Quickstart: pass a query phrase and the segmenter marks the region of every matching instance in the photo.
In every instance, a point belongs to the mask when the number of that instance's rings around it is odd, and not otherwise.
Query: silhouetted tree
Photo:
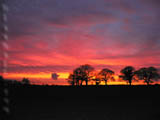
[[[87,64],[83,65],[81,65],[80,68],[82,71],[82,75],[83,73],[82,78],[82,82],[83,80],[87,83],[85,84],[88,85],[88,83],[91,79],[92,76],[90,74],[94,69],[91,65]]]
[[[157,69],[153,67],[148,67],[150,68],[141,68],[135,72],[135,74],[138,78],[140,80],[144,80],[144,81],[147,85],[151,85],[149,84],[154,82],[152,81],[157,81],[158,80],[160,75],[159,74]]]
[[[67,80],[68,80],[68,83],[73,86],[74,85],[76,85],[76,78],[74,74],[70,74]]]
[[[132,82],[135,70],[134,67],[130,66],[128,66],[126,67],[120,71],[122,75],[118,76],[129,83],[129,85],[132,85]]]
[[[85,80],[86,74],[79,66],[78,68],[77,68],[73,71],[74,77],[75,75],[75,79],[76,85],[82,85],[83,81]]]
[[[29,85],[30,84],[30,80],[27,78],[23,78],[22,80],[22,84]]]
[[[103,76],[103,78],[102,78],[105,83],[106,86],[108,81],[110,78],[111,80],[114,74],[114,71],[113,71],[109,69],[105,68],[106,69],[102,69],[99,74]]]
[[[88,81],[89,81],[91,77],[90,73],[95,69],[93,67],[87,64],[83,65],[81,65],[81,66],[73,70],[73,73],[69,75],[68,79],[67,79],[69,84],[74,85],[82,85],[85,80],[86,84],[87,85],[88,85]]]
[[[86,74],[82,69],[83,68],[77,67],[79,68],[74,69],[72,74],[69,75],[68,79],[67,79],[69,84],[72,85],[82,85],[82,84],[85,79],[87,75]]]

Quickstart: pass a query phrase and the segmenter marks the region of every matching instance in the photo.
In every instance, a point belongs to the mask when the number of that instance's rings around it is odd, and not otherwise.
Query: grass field
[[[160,97],[159,99],[160,86],[156,85],[152,86],[86,86],[77,87],[75,86],[17,86],[9,86],[10,91],[11,109],[11,116],[12,120],[160,120]]]

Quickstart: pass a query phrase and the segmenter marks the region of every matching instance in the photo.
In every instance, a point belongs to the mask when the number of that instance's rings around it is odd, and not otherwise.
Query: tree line
[[[89,82],[93,82],[97,85],[100,85],[101,82],[104,82],[106,86],[108,82],[110,80],[115,81],[114,74],[115,76],[115,72],[114,71],[107,68],[102,69],[100,72],[96,73],[94,72],[95,68],[88,64],[84,64],[86,65],[82,65],[73,70],[73,71],[66,80],[71,85],[88,85]],[[127,66],[120,70],[119,80],[120,79],[125,81],[131,85],[132,85],[133,81],[142,81],[148,85],[149,85],[155,81],[159,81],[157,80],[160,79],[160,74],[158,73],[158,69],[157,69],[154,67],[144,67],[137,70],[132,66]]]
[[[27,78],[23,78],[21,81],[13,80],[4,79],[3,76],[0,76],[0,85],[5,83],[8,84],[13,85],[11,84],[18,85],[31,85],[31,83],[29,79]]]

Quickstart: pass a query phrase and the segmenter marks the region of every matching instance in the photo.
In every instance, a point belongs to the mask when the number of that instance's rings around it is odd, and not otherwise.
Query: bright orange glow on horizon
[[[52,73],[34,73],[36,74],[32,73],[8,73],[10,74],[5,73],[4,76],[6,78],[33,78],[42,79],[40,78],[47,79],[52,79],[51,76]],[[68,78],[69,73],[56,73],[58,74],[60,79],[64,79]]]
[[[42,83],[44,84],[44,80],[43,82],[44,79],[46,83],[47,84],[51,85],[55,83],[54,82],[51,77],[51,74],[53,73],[34,73],[36,74],[30,73],[8,73],[10,74],[5,73],[4,76],[5,79],[15,79],[22,80],[23,78],[27,78],[31,80],[31,83],[35,83],[34,80],[35,79],[39,81],[38,85],[39,84],[43,84]],[[110,85],[127,85],[127,82],[122,80],[119,80],[119,76],[117,75],[112,76],[114,77],[115,81],[110,80],[109,79],[107,84]],[[64,72],[60,73],[56,73],[59,75],[58,79],[61,80],[61,84],[58,85],[68,85],[67,81],[65,80],[68,78],[69,74],[68,72]],[[135,85],[143,85],[146,84],[142,81],[140,81],[136,82],[134,80],[132,84]],[[94,85],[96,84],[92,81],[88,83],[90,84],[88,85]],[[105,82],[103,81],[101,81],[100,85],[105,85]],[[82,84],[85,85],[85,83]],[[155,82],[158,83],[160,82]]]

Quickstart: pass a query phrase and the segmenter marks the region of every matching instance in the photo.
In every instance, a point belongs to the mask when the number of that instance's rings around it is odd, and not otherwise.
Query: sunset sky
[[[113,70],[118,74],[121,69],[126,66],[131,65],[136,68],[153,66],[160,69],[160,13],[159,15],[160,7],[160,0],[8,0],[8,5],[9,9],[8,16],[9,38],[8,43],[10,47],[8,51],[9,56],[8,61],[8,74],[5,74],[5,77],[19,80],[27,76],[33,83],[56,84],[67,84],[66,80],[64,80],[73,69],[83,64],[91,64],[97,71],[103,68],[109,68]],[[55,72],[59,74],[59,80],[53,81],[50,74]]]

